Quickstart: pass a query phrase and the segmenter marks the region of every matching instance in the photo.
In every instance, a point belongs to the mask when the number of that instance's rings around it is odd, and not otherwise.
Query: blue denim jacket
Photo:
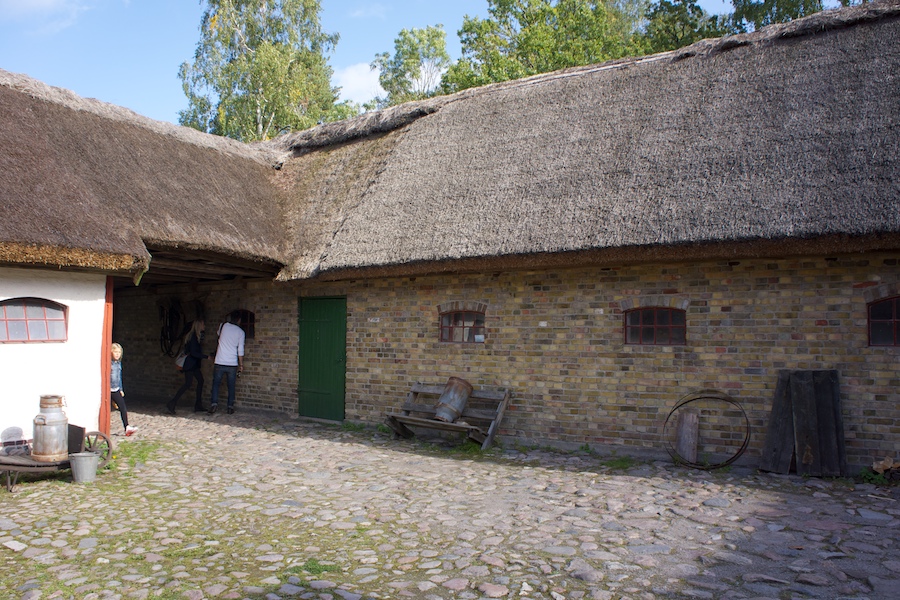
[[[122,362],[113,360],[111,364],[111,377],[110,388],[111,392],[122,390]]]

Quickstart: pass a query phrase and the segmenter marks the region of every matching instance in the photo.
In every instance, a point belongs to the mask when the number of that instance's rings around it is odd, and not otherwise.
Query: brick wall
[[[171,398],[184,381],[183,375],[175,370],[174,358],[163,354],[160,339],[160,309],[170,307],[173,299],[178,300],[187,321],[196,318],[200,306],[205,314],[207,328],[203,344],[204,353],[212,355],[215,351],[217,328],[227,314],[237,309],[246,309],[255,314],[255,336],[245,341],[244,371],[237,385],[237,403],[245,409],[254,407],[297,414],[297,293],[286,286],[275,286],[266,282],[247,284],[206,286],[199,289],[175,286],[165,289],[164,293],[148,293],[138,288],[117,294],[114,303],[114,339],[124,346],[126,357],[124,361],[126,391],[134,397],[160,403]],[[208,406],[212,380],[213,358],[203,361],[202,372],[204,379],[204,404]],[[179,402],[179,407],[186,411],[193,408],[194,393],[193,388]],[[219,397],[223,400],[226,389],[223,383]]]
[[[866,303],[871,299],[900,292],[898,255],[874,254],[827,259],[745,260],[678,265],[396,278],[289,287],[264,284],[208,290],[202,298],[211,316],[242,307],[256,313],[256,339],[247,342],[247,370],[239,387],[239,404],[270,408],[296,414],[297,296],[346,295],[348,303],[346,418],[378,424],[387,409],[398,406],[413,381],[441,383],[456,375],[478,386],[510,387],[515,395],[500,432],[506,440],[567,446],[619,444],[634,449],[662,450],[662,423],[681,396],[708,387],[726,392],[745,409],[753,429],[748,457],[757,456],[763,446],[778,369],[836,369],[840,373],[848,458],[854,466],[900,451],[900,375],[898,369],[899,348],[868,347]],[[141,358],[137,376],[142,384],[172,393],[178,386],[171,359],[151,360],[159,322],[152,304],[161,298],[135,291],[116,299],[117,331],[156,329],[126,341]],[[623,344],[623,310],[640,306],[668,306],[687,310],[687,346],[640,346]],[[486,343],[456,344],[438,342],[439,306],[454,302],[486,304]],[[701,407],[701,454],[716,455],[739,447],[744,428],[738,411],[712,403]]]

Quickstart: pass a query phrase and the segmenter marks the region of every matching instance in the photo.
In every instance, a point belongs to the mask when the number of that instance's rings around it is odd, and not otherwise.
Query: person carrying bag
[[[166,408],[168,413],[172,415],[176,414],[175,408],[178,401],[181,397],[190,387],[196,378],[196,391],[194,412],[199,412],[205,410],[202,404],[204,381],[201,368],[203,359],[210,358],[202,352],[202,336],[205,329],[205,322],[201,320],[195,320],[190,330],[184,338],[184,349],[176,362],[178,366],[178,360],[182,360],[181,369],[184,375],[184,382],[175,395],[167,404]]]

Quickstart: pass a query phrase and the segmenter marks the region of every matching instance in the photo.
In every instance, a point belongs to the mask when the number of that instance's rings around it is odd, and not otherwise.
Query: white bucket
[[[99,464],[100,455],[92,452],[81,452],[69,455],[69,457],[73,480],[78,483],[87,483],[94,482]]]

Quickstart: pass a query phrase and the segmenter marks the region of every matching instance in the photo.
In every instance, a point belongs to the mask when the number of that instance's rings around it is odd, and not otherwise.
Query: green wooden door
[[[346,340],[347,319],[345,298],[300,298],[299,303],[299,414],[303,416],[340,421],[344,420]]]

